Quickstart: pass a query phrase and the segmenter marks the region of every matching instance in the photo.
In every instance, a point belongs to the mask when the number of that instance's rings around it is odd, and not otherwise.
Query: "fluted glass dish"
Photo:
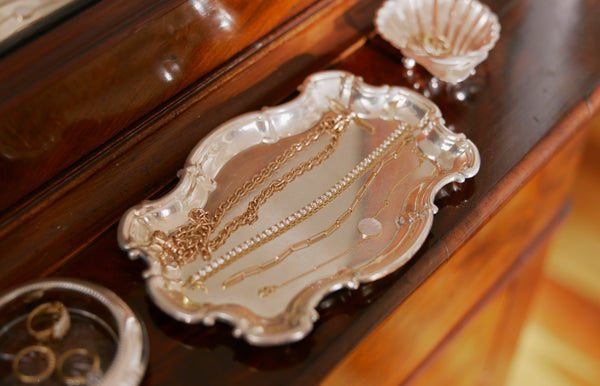
[[[448,83],[458,83],[470,76],[476,66],[486,59],[499,37],[501,28],[497,16],[485,5],[475,0],[387,0],[377,12],[375,23],[378,33],[407,57],[413,59],[424,67],[435,77]]]

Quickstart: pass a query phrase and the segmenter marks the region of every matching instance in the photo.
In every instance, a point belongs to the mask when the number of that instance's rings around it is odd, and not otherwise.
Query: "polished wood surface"
[[[528,314],[531,301],[540,278],[541,269],[546,257],[547,242],[539,247],[515,276],[507,284],[505,288],[463,325],[459,326],[443,346],[436,350],[426,363],[420,366],[404,384],[419,385],[458,384],[463,385],[503,385],[510,367],[518,338],[524,321]]]
[[[109,88],[103,98],[120,100],[127,113],[102,120],[116,110],[96,106],[82,115],[92,120],[73,130],[75,137],[56,144],[61,162],[34,161],[25,169],[38,176],[23,184],[2,174],[3,180],[20,192],[5,200],[5,211],[0,220],[0,248],[3,252],[0,288],[5,289],[39,276],[71,276],[89,280],[111,288],[136,311],[147,326],[150,337],[150,364],[143,384],[195,384],[200,381],[211,384],[311,384],[321,381],[355,348],[395,310],[419,296],[420,288],[438,268],[453,264],[454,258],[468,247],[486,257],[490,247],[508,253],[508,259],[492,259],[489,271],[490,284],[474,270],[474,293],[465,294],[463,308],[446,319],[455,324],[500,281],[528,243],[542,236],[560,209],[570,181],[547,174],[536,177],[581,130],[592,114],[600,109],[600,58],[595,37],[600,36],[600,4],[590,1],[531,0],[506,2],[499,0],[485,2],[498,14],[504,31],[489,58],[465,84],[429,90],[431,98],[439,104],[449,126],[471,138],[480,150],[483,162],[479,175],[463,184],[449,187],[437,202],[440,209],[426,243],[406,267],[377,282],[361,286],[357,291],[343,290],[328,297],[319,306],[320,319],[309,337],[295,344],[269,348],[255,348],[231,337],[231,327],[218,323],[215,327],[191,326],[176,322],[160,311],[147,296],[141,274],[145,264],[129,260],[116,244],[116,223],[125,209],[144,199],[167,191],[191,147],[213,127],[242,112],[273,104],[290,95],[306,75],[329,66],[354,72],[370,83],[402,85],[424,91],[430,78],[420,67],[411,74],[402,67],[400,55],[381,39],[369,34],[372,18],[380,1],[339,1],[315,1],[274,20],[261,43],[201,70],[192,64],[182,76],[188,80],[175,86],[154,85],[162,90],[153,95],[154,87],[135,86],[143,107],[136,106],[136,94]],[[88,49],[84,37],[76,37],[74,46],[66,45],[64,50],[79,50],[92,68],[103,63],[94,47],[108,48],[128,33],[149,28],[188,2],[156,2],[132,21]],[[502,240],[487,232],[489,241],[476,238],[504,210],[525,186],[555,201],[550,210],[531,201],[522,202],[523,222],[508,218],[517,233],[514,245],[507,232]],[[17,61],[4,57],[0,63],[10,70],[5,78],[12,90],[22,83],[49,87],[80,68],[66,65],[38,76],[35,64],[19,70]],[[0,100],[3,118],[26,106],[38,95],[30,89],[16,93],[6,92]],[[145,67],[125,50],[113,58],[131,64],[134,75],[156,70],[153,63]],[[60,153],[80,143],[84,150],[67,161]],[[442,285],[428,296],[437,302],[450,290]],[[16,162],[5,157],[2,172],[10,174]],[[122,74],[103,69],[104,81]],[[47,94],[47,98],[63,98],[78,86],[59,95]],[[479,249],[469,241],[478,240],[487,247]],[[564,161],[565,168],[576,161],[570,158]],[[45,51],[51,57],[59,53]]]
[[[542,384],[550,386],[595,385],[600,384],[600,333],[599,323],[600,317],[600,261],[599,257],[600,245],[600,206],[594,203],[600,188],[600,113],[591,123],[581,164],[576,174],[574,188],[572,209],[551,244],[540,287],[535,296],[531,311],[523,330],[507,382],[508,386],[524,386],[534,384]]]
[[[131,130],[135,123],[177,94],[182,92],[219,67],[224,70],[234,62],[257,51],[253,44],[264,44],[273,37],[267,36],[298,12],[309,7],[312,0],[247,2],[231,1],[135,1],[126,3],[108,0],[100,2],[70,20],[58,30],[52,31],[25,47],[10,54],[0,62],[0,95],[2,120],[0,124],[1,154],[0,162],[1,178],[10,182],[13,188],[0,191],[0,212],[19,199],[125,130]],[[38,168],[36,174],[26,172]]]
[[[430,365],[431,357],[454,334],[459,333],[465,323],[465,315],[476,315],[498,292],[511,291],[510,285],[519,286],[519,280],[513,278],[523,265],[539,264],[539,262],[529,263],[531,255],[540,254],[537,250],[547,243],[548,233],[552,231],[564,214],[563,206],[569,196],[571,183],[562,184],[558,181],[572,180],[579,158],[584,137],[582,131],[568,146],[564,146],[560,153],[533,178],[468,241],[443,265],[413,293],[372,333],[366,338],[327,377],[325,385],[364,384],[368,383],[393,385],[415,380],[422,368]],[[502,324],[502,328],[494,328],[486,332],[485,336],[490,339],[501,333],[517,333],[525,316],[526,306],[532,295],[531,287],[539,269],[523,278],[525,289],[519,295],[526,304],[516,308],[522,312],[512,312]],[[490,370],[471,368],[469,375],[462,379],[461,384],[477,384],[481,377],[485,377]],[[486,352],[501,354],[500,346],[492,340],[487,343],[480,341],[484,349],[476,352],[480,355]],[[502,385],[502,379],[496,376],[492,384]],[[516,323],[516,328],[509,330],[510,323]],[[449,364],[436,362],[433,367]],[[510,307],[519,303],[509,303],[504,307]],[[436,376],[450,376],[448,372]],[[506,339],[506,344],[517,340]],[[535,259],[543,261],[541,254]],[[505,371],[509,368],[506,362]]]
[[[56,180],[46,185],[33,195],[25,195],[20,203],[14,205],[0,217],[0,247],[8,258],[3,262],[9,277],[35,277],[37,271],[46,269],[80,250],[86,244],[116,222],[125,210],[173,182],[177,169],[183,167],[186,156],[198,140],[213,128],[236,115],[274,103],[290,95],[308,74],[323,67],[363,36],[363,30],[370,25],[377,4],[369,2],[341,1],[321,1],[299,13],[287,23],[260,40],[248,54],[222,65],[179,94],[175,100],[160,106],[149,115],[74,164],[72,168],[55,176]],[[33,178],[51,165],[46,162],[43,168],[31,164],[21,178]],[[36,243],[28,243],[22,229],[36,229]],[[14,188],[0,191],[19,190],[19,183],[8,176],[1,176],[0,181],[5,181]],[[1,167],[0,173],[14,173],[10,167]],[[76,135],[85,135],[86,130],[75,130]],[[78,229],[77,235],[72,233],[71,229]]]

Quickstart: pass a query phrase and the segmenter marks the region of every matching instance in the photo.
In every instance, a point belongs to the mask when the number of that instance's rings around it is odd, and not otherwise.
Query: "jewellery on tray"
[[[68,385],[84,385],[89,383],[91,377],[97,376],[100,371],[100,359],[98,355],[84,348],[75,348],[67,351],[59,357],[56,368],[57,374],[64,383]],[[88,371],[81,375],[67,375],[65,368],[65,362],[76,356],[81,356],[90,360],[91,364]],[[75,369],[79,372],[82,369]]]
[[[272,294],[277,290],[318,270],[324,266],[340,258],[356,249],[363,243],[368,240],[377,238],[379,235],[378,233],[377,235],[365,238],[361,238],[357,243],[343,251],[337,255],[298,275],[282,283],[274,285],[270,285],[262,287],[258,290],[258,295],[262,298],[266,297]],[[411,232],[414,221],[409,223],[409,227],[406,234],[402,238],[399,242],[403,242],[406,237],[411,236]],[[398,231],[396,229],[396,234]],[[376,260],[380,258],[378,257]]]
[[[241,281],[250,276],[261,273],[269,269],[282,262],[293,253],[308,247],[321,240],[329,236],[340,228],[343,223],[347,220],[363,198],[375,179],[384,167],[397,157],[399,152],[405,144],[401,144],[399,149],[394,152],[391,156],[381,161],[381,162],[358,192],[348,209],[341,215],[326,229],[292,245],[272,259],[262,264],[245,269],[229,277],[224,283],[224,287],[228,287]],[[420,164],[405,174],[393,187],[388,193],[386,199],[380,208],[373,217],[367,218],[363,218],[357,225],[357,230],[361,236],[361,240],[358,244],[341,254],[330,259],[298,277],[302,277],[312,272],[344,255],[360,245],[364,240],[378,237],[382,231],[382,225],[376,218],[388,204],[390,195],[396,188],[401,183],[410,175],[419,168],[422,162],[422,157],[419,163]],[[263,287],[259,292],[260,297],[264,297],[273,292],[276,288]],[[293,279],[277,287],[285,285],[292,282],[297,279]]]
[[[263,298],[272,294],[277,290],[318,270],[324,266],[342,257],[356,249],[363,243],[368,240],[374,239],[379,237],[383,231],[382,225],[376,218],[389,203],[389,198],[398,185],[404,181],[408,176],[418,169],[424,159],[421,159],[419,165],[409,172],[391,188],[383,204],[378,210],[373,217],[361,219],[357,225],[357,230],[361,237],[357,243],[331,258],[296,276],[289,279],[283,283],[261,287],[258,292],[258,295]],[[402,239],[406,237],[412,226],[414,221],[408,222],[409,229]],[[426,206],[425,210],[429,210]],[[400,244],[404,240],[400,240]]]
[[[248,277],[261,273],[277,265],[282,262],[293,253],[306,248],[323,239],[328,237],[340,228],[343,223],[349,218],[360,202],[364,197],[370,187],[380,172],[390,161],[396,158],[398,150],[379,162],[367,180],[358,191],[350,206],[327,228],[305,239],[293,244],[272,259],[266,262],[243,270],[227,278],[223,283],[223,288],[228,288],[244,280]],[[402,148],[403,144],[398,146]]]
[[[361,240],[356,243],[352,246],[333,257],[294,277],[282,283],[278,284],[265,286],[260,288],[258,292],[259,297],[264,298],[272,294],[277,290],[316,271],[326,265],[338,259],[357,248],[364,242],[368,239],[367,238],[361,238]],[[369,239],[379,237],[378,236],[370,237]]]
[[[66,334],[70,327],[70,317],[67,308],[60,302],[54,301],[45,303],[44,303],[36,307],[27,317],[26,326],[28,332],[38,340],[44,342],[53,339],[60,339]],[[39,328],[40,325],[46,325],[47,321],[39,319],[44,318],[51,318],[52,324],[48,327]]]
[[[206,262],[211,259],[213,251],[223,245],[226,241],[239,227],[257,222],[258,216],[258,209],[275,193],[284,189],[287,185],[306,172],[319,165],[333,153],[338,145],[340,137],[353,120],[371,132],[373,129],[369,124],[358,117],[357,113],[348,110],[337,101],[331,100],[332,110],[324,115],[314,129],[310,130],[302,140],[292,145],[288,149],[242,185],[220,204],[212,215],[202,207],[191,210],[188,214],[188,223],[180,227],[170,236],[161,231],[155,231],[152,236],[151,244],[159,246],[162,252],[161,258],[164,265],[175,265],[186,264],[195,260],[199,253]],[[294,167],[280,178],[275,179],[271,183],[252,199],[245,212],[224,225],[215,237],[210,238],[216,230],[224,216],[229,210],[258,185],[262,183],[291,159],[299,152],[317,140],[326,132],[330,134],[331,138],[325,148],[316,155]]]
[[[53,372],[56,365],[56,359],[55,355],[51,349],[43,345],[31,345],[20,350],[15,356],[12,363],[13,371],[19,380],[21,382],[30,384],[39,383],[49,378]],[[37,373],[29,374],[25,374],[21,369],[21,361],[27,356],[35,353],[43,355],[45,359],[46,365],[42,370]]]
[[[376,218],[368,217],[360,220],[357,225],[357,230],[361,236],[361,240],[377,237],[382,233],[383,227],[381,223]]]
[[[370,169],[373,164],[377,162],[402,138],[401,134],[406,130],[407,124],[403,123],[390,134],[383,142],[325,193],[278,223],[271,226],[260,233],[229,251],[211,263],[205,266],[189,277],[186,282],[187,285],[207,291],[204,282],[226,266],[237,260],[300,223],[316,213],[343,192],[360,177]],[[224,288],[234,283],[224,282]]]

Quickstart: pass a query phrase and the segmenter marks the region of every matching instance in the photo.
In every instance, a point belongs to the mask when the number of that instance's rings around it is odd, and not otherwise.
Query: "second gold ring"
[[[70,327],[70,318],[68,310],[63,303],[56,301],[41,304],[34,309],[28,316],[26,323],[27,331],[38,340],[44,342],[54,339],[60,339],[66,335]]]

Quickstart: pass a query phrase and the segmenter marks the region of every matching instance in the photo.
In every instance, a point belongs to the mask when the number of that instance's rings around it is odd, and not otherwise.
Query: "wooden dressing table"
[[[448,126],[467,135],[479,148],[483,164],[478,175],[464,184],[446,187],[436,202],[440,209],[426,243],[405,267],[377,282],[330,295],[319,305],[320,318],[311,334],[296,344],[258,349],[232,337],[230,326],[218,323],[213,327],[180,324],[163,313],[148,299],[142,276],[143,262],[129,260],[116,243],[117,222],[126,209],[147,198],[160,196],[174,186],[176,172],[195,143],[221,123],[237,115],[281,102],[312,72],[328,68],[342,69],[362,76],[367,83],[407,86],[423,91],[430,76],[417,67],[412,75],[402,66],[401,55],[373,33],[372,21],[381,1],[303,0],[246,2],[231,0],[214,1],[101,0],[1,54],[0,62],[0,289],[5,290],[39,277],[76,277],[106,286],[123,298],[146,324],[150,341],[150,362],[142,385],[243,384],[471,384],[479,382],[502,384],[539,275],[548,243],[568,208],[569,193],[587,123],[600,108],[600,3],[584,0],[566,2],[558,0],[485,1],[500,18],[502,35],[489,57],[462,86],[440,88],[430,96],[440,107]]]

